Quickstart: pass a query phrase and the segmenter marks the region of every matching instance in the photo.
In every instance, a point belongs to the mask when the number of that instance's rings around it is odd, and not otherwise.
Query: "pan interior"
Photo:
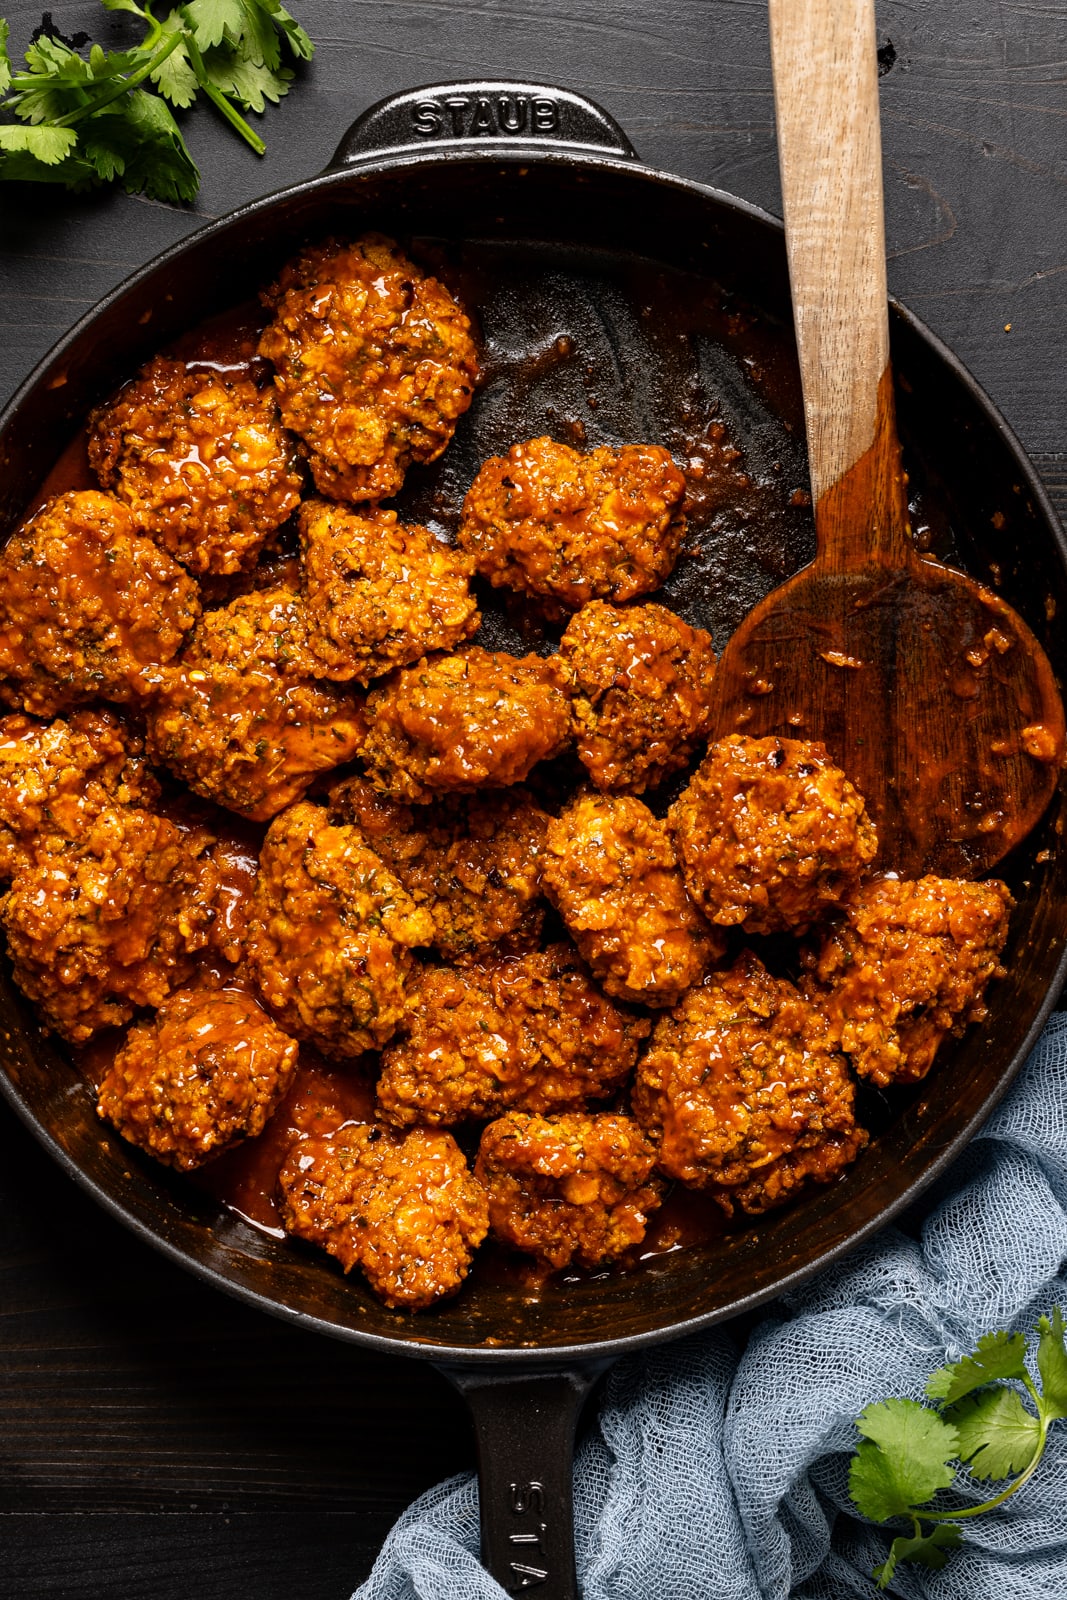
[[[432,189],[417,168],[317,184],[236,218],[139,280],[74,339],[23,398],[4,435],[7,519],[17,515],[84,411],[150,352],[210,311],[250,295],[298,240],[377,226],[398,235],[457,290],[481,323],[487,379],[448,452],[432,467],[413,470],[397,505],[402,514],[451,534],[465,492],[481,460],[542,432],[584,447],[638,440],[663,443],[695,470],[687,554],[659,597],[712,635],[718,649],[752,604],[813,554],[795,355],[783,311],[783,247],[775,227],[711,194],[620,166],[591,176],[577,165],[515,171],[454,163]],[[538,1287],[498,1274],[479,1274],[454,1301],[416,1318],[389,1311],[324,1257],[272,1239],[135,1153],[96,1119],[91,1094],[62,1048],[42,1034],[6,975],[1,996],[10,1097],[79,1178],[154,1240],[236,1292],[347,1338],[403,1340],[428,1354],[579,1346],[646,1335],[682,1323],[728,1316],[840,1249],[917,1191],[1001,1093],[1061,966],[1067,899],[1058,794],[1047,817],[1003,869],[1017,900],[1002,979],[991,987],[989,1020],[945,1047],[928,1079],[909,1090],[863,1094],[860,1112],[873,1140],[850,1173],[783,1212],[656,1256],[637,1267]],[[1064,646],[1054,620],[1067,604],[1067,581],[1058,541],[990,407],[908,317],[896,316],[893,329],[900,418],[919,544],[995,585],[1037,633],[1062,680]],[[487,592],[481,643],[518,651],[553,648],[553,635]],[[150,343],[138,328],[137,305],[159,306]],[[66,363],[62,399],[47,385],[57,359]],[[47,458],[36,440],[49,423]]]

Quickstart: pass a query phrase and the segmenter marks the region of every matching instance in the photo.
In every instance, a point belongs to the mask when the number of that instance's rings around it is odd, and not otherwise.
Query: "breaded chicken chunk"
[[[613,1259],[644,1238],[650,1215],[660,1206],[664,1186],[654,1173],[655,1150],[634,1119],[623,1115],[573,1113],[552,1117],[513,1111],[487,1126],[482,1135],[474,1173],[487,1190],[490,1228],[494,1237],[515,1249],[534,1254],[557,1270],[573,1262],[589,1268]]]
[[[450,649],[473,635],[481,618],[468,584],[474,566],[468,557],[437,540],[425,526],[400,524],[395,513],[371,508],[360,514],[327,501],[306,500],[299,515],[306,615],[316,675],[339,681],[366,682],[433,651]]]
[[[268,538],[297,509],[302,483],[293,442],[283,430],[273,391],[261,392],[250,378],[158,356],[112,401],[90,417],[89,460],[102,486],[130,505],[139,525],[192,573],[234,573],[251,565]]]
[[[305,802],[294,805],[274,820],[263,843],[246,942],[248,967],[262,996],[286,1032],[315,1043],[327,1056],[354,1057],[385,1044],[400,1022],[414,966],[410,948],[431,943],[434,925],[427,911],[418,908],[353,826],[331,824],[326,809]]]
[[[618,449],[602,447],[586,453],[544,437],[513,445],[506,457],[491,457],[480,469],[465,499],[458,543],[473,555],[478,571],[493,584],[548,598],[575,610],[597,597],[623,602],[658,588],[675,566],[685,529],[682,507],[686,481],[666,450],[656,445],[628,445]]]
[[[862,798],[820,743],[770,737],[757,739],[732,734],[712,745],[703,764],[670,810],[668,821],[689,892],[711,921],[724,926],[742,925],[748,933],[801,932],[854,892],[865,869],[877,852],[877,835]]]
[[[594,986],[573,949],[560,943],[545,951],[511,957],[488,957],[455,967],[421,968],[398,1039],[384,1052],[377,1094],[382,1113],[391,1123],[444,1125],[492,1116],[514,1105],[533,1111],[576,1109],[618,1091],[633,1069],[639,1044],[649,1031],[648,1021],[619,1010]]]
[[[328,1136],[303,1138],[293,1144],[279,1174],[278,1187],[283,1224],[290,1234],[322,1247],[338,1259],[346,1272],[359,1265],[374,1292],[389,1306],[421,1310],[457,1290],[468,1273],[474,1251],[486,1235],[488,1223],[485,1193],[469,1171],[462,1153],[450,1134],[418,1127],[404,1134],[373,1125],[349,1125]]]
[[[759,1214],[787,1202],[804,1184],[828,1182],[853,1161],[868,1139],[854,1121],[854,1090],[844,1057],[837,1053],[823,1017],[786,981],[773,978],[749,951],[729,971],[713,973],[656,1023],[651,1045],[639,1066],[632,1098],[634,1115],[657,1144],[659,1170],[689,1186],[708,1190],[725,1211]]]
[[[4,699],[43,717],[97,697],[122,702],[144,699],[158,679],[158,669],[175,655],[201,610],[196,585],[173,560],[137,529],[129,508],[110,496],[88,489],[57,496],[15,532],[0,556],[0,675],[14,681],[4,687]]]
[[[986,1018],[984,991],[991,978],[1005,975],[998,959],[1007,935],[1013,899],[1004,882],[971,882],[927,876],[917,881],[881,877],[863,885],[832,924],[822,944],[806,953],[805,993],[827,1016],[834,1039],[850,1056],[855,1070],[879,1085],[916,1081],[927,1074],[942,1039]]]
[[[365,705],[370,729],[361,754],[375,786],[398,799],[417,803],[431,800],[442,791],[469,793],[482,787],[499,788],[522,782],[539,761],[555,756],[565,748],[570,738],[570,709],[557,662],[530,655],[523,658],[473,647],[460,654],[430,658],[395,674],[369,694]]]
[[[710,727],[710,692],[715,663],[710,635],[688,625],[663,606],[652,604],[623,608],[593,600],[572,618],[560,641],[560,653],[573,675],[572,697],[579,756],[593,783],[601,790],[641,793],[688,764]]]
[[[303,614],[298,598],[285,588],[251,592],[204,616],[177,666],[164,672],[161,691],[147,718],[148,752],[200,795],[252,820],[266,821],[302,795],[316,776],[349,761],[360,747],[366,728],[361,699],[310,679]]]
[[[319,493],[355,502],[382,500],[398,493],[410,463],[435,461],[450,441],[457,421],[470,405],[479,367],[468,318],[441,282],[421,272],[391,241],[373,233],[350,245],[332,241],[304,250],[261,297],[275,315],[259,341],[259,353],[275,365],[275,386],[284,424],[304,440]]]
[[[99,1090],[97,1110],[123,1137],[162,1162],[183,1171],[192,1170],[242,1140],[260,1134],[294,1077],[299,1048],[242,989],[184,989],[166,998],[152,1020],[131,1028]]]
[[[213,913],[216,874],[206,852],[211,837],[203,828],[180,828],[173,821],[133,806],[111,805],[96,812],[72,839],[56,832],[39,835],[31,859],[20,862],[0,909],[16,980],[51,1029],[74,1043],[84,1041],[100,1028],[124,1024],[138,1007],[158,1007],[170,992],[188,981],[194,967],[192,953],[206,946]]]
[[[0,879],[9,879],[24,856],[32,858],[34,841],[40,834],[57,833],[69,839],[78,839],[95,815],[112,804],[152,806],[160,789],[143,760],[141,742],[111,710],[82,709],[49,724],[17,713],[0,719]]]
[[[537,944],[545,910],[539,892],[548,818],[524,788],[469,796],[444,795],[431,807],[412,807],[388,798],[363,779],[355,778],[336,783],[329,796],[331,814],[358,827],[372,848],[392,870],[417,905],[425,907],[434,920],[434,947],[450,956],[497,946],[502,952],[521,952]]]
[[[625,1001],[656,1007],[671,1006],[687,988],[700,981],[710,964],[725,952],[725,937],[706,923],[689,898],[666,827],[636,797],[587,794],[571,802],[549,826],[544,875],[545,890],[562,917],[579,950],[608,994]]]

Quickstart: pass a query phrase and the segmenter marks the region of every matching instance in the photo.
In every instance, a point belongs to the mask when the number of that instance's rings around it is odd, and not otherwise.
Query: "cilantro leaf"
[[[1042,1386],[1042,1411],[1047,1419],[1067,1418],[1067,1349],[1065,1345],[1065,1322],[1060,1307],[1054,1307],[1051,1320],[1041,1316],[1038,1325],[1039,1341],[1037,1355],[1037,1364]]]
[[[281,63],[283,47],[293,59],[309,59],[314,49],[311,40],[279,0],[197,0],[173,8],[162,23],[153,16],[146,0],[102,0],[105,9],[141,20],[143,40],[128,50],[107,52],[81,34],[69,41],[46,25],[35,33],[25,56],[25,69],[13,69],[8,52],[9,25],[0,18],[0,179],[61,183],[79,191],[100,182],[120,182],[127,190],[167,201],[192,200],[199,186],[199,174],[167,103],[180,110],[191,106],[202,93],[258,155],[266,146],[237,108],[261,112],[284,97],[295,74]]]
[[[226,43],[252,65],[276,71],[281,63],[281,38],[285,40],[292,55],[299,59],[310,59],[314,48],[307,34],[278,0],[190,0],[182,9],[200,51],[206,51]]]
[[[955,1474],[950,1463],[957,1455],[957,1430],[936,1412],[911,1399],[892,1399],[868,1406],[856,1423],[864,1438],[851,1464],[849,1480],[850,1496],[862,1514],[876,1521],[885,1521],[929,1500],[939,1489],[951,1485]]]
[[[218,89],[230,95],[242,106],[259,113],[263,113],[267,99],[276,103],[287,93],[294,74],[290,69],[281,66],[275,71],[264,65],[259,65],[234,53],[212,50],[203,59],[208,80]]]
[[[1026,1338],[1019,1333],[994,1332],[981,1337],[974,1352],[936,1371],[927,1382],[926,1393],[929,1397],[951,1404],[976,1389],[997,1379],[1023,1379],[1027,1376],[1025,1364]]]
[[[171,113],[162,99],[143,90],[136,90],[130,96],[123,122],[131,140],[122,181],[128,192],[144,192],[152,198],[168,201],[191,201],[198,191],[200,176]]]
[[[30,71],[13,77],[11,107],[19,118],[32,124],[55,123],[68,116],[85,114],[92,109],[92,90],[113,85],[135,64],[136,55],[125,52],[106,52],[94,45],[87,60],[62,41],[43,34],[27,51],[25,59]]]
[[[11,77],[11,63],[7,48],[7,43],[9,35],[9,23],[5,20],[0,18],[0,94],[5,93],[10,85]]]
[[[959,1459],[970,1464],[970,1471],[978,1478],[1000,1480],[1022,1471],[1029,1465],[1040,1442],[1041,1432],[1039,1421],[1023,1405],[1019,1395],[1014,1390],[999,1387],[969,1395],[943,1414],[957,1429],[959,1436]]]
[[[314,52],[314,45],[308,34],[278,0],[259,0],[269,10],[275,25],[284,35],[292,53],[297,59],[310,60]]]
[[[280,43],[268,10],[255,0],[192,0],[183,9],[193,31],[196,44],[202,51],[226,42],[238,48],[241,54],[258,65],[265,65],[273,69],[281,63]]]
[[[171,12],[161,25],[162,37],[166,39],[177,33],[181,38],[175,48],[151,73],[151,80],[166,100],[174,107],[184,109],[193,104],[197,96],[199,85],[190,61],[184,38],[186,26],[184,19],[178,10]]]
[[[905,1561],[917,1562],[931,1569],[940,1569],[945,1565],[949,1552],[961,1543],[961,1532],[955,1524],[935,1524],[929,1533],[921,1534],[917,1537],[899,1536],[893,1541],[887,1559],[881,1566],[874,1569],[873,1575],[880,1589],[885,1589],[894,1575],[898,1562]]]
[[[0,125],[0,151],[13,151],[26,152],[45,165],[52,166],[56,165],[69,155],[77,142],[77,135],[74,129],[38,126]]]

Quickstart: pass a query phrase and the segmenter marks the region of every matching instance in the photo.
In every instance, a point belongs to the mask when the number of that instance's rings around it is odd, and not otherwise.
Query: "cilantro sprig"
[[[893,1539],[888,1558],[872,1573],[880,1589],[886,1589],[900,1563],[910,1561],[937,1569],[962,1541],[961,1523],[1001,1506],[1033,1476],[1044,1453],[1050,1423],[1067,1417],[1067,1350],[1064,1318],[1058,1308],[1038,1321],[1036,1361],[1040,1390],[1027,1368],[1028,1343],[1024,1335],[997,1332],[982,1336],[973,1352],[933,1373],[925,1389],[933,1407],[908,1399],[890,1399],[867,1406],[856,1424],[863,1437],[850,1466],[849,1488],[852,1501],[863,1515],[879,1523],[908,1519],[912,1530]],[[939,1492],[955,1484],[959,1467],[966,1469],[971,1478],[1008,1485],[983,1503],[959,1509],[942,1509],[935,1503]]]
[[[69,41],[54,29],[47,15],[25,54],[25,71],[13,65],[8,49],[9,24],[0,18],[0,179],[59,183],[76,191],[114,181],[130,192],[166,201],[189,201],[195,197],[201,178],[172,111],[187,109],[202,93],[255,152],[263,155],[266,145],[241,114],[241,110],[263,113],[267,102],[277,103],[287,92],[294,73],[287,61],[310,60],[315,46],[279,0],[190,0],[157,20],[149,0],[101,0],[107,10],[128,13],[143,25],[143,38],[129,49],[109,52],[84,37]]]

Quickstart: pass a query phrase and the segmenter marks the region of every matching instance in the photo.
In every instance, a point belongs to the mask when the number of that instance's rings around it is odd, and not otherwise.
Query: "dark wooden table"
[[[345,1600],[398,1512],[426,1485],[472,1465],[473,1447],[462,1410],[443,1381],[422,1365],[373,1357],[275,1323],[207,1289],[134,1241],[70,1186],[5,1110],[0,1112],[0,1600]],[[388,91],[455,76],[529,77],[582,89],[615,113],[648,161],[779,207],[764,4],[749,0],[292,0],[319,49],[286,103],[263,119],[269,152],[261,163],[206,113],[187,117],[188,139],[205,177],[197,206],[182,210],[116,194],[80,198],[10,186],[0,194],[0,395],[5,398],[66,327],[133,267],[232,205],[319,169],[353,116]],[[994,397],[1034,458],[1062,511],[1067,510],[1067,80],[1067,0],[1005,0],[995,8],[958,0],[889,0],[879,7],[891,288],[953,347]],[[124,19],[81,0],[51,10],[64,33],[87,29],[104,43],[123,37]],[[15,49],[24,49],[40,9],[20,0],[8,5]]]

